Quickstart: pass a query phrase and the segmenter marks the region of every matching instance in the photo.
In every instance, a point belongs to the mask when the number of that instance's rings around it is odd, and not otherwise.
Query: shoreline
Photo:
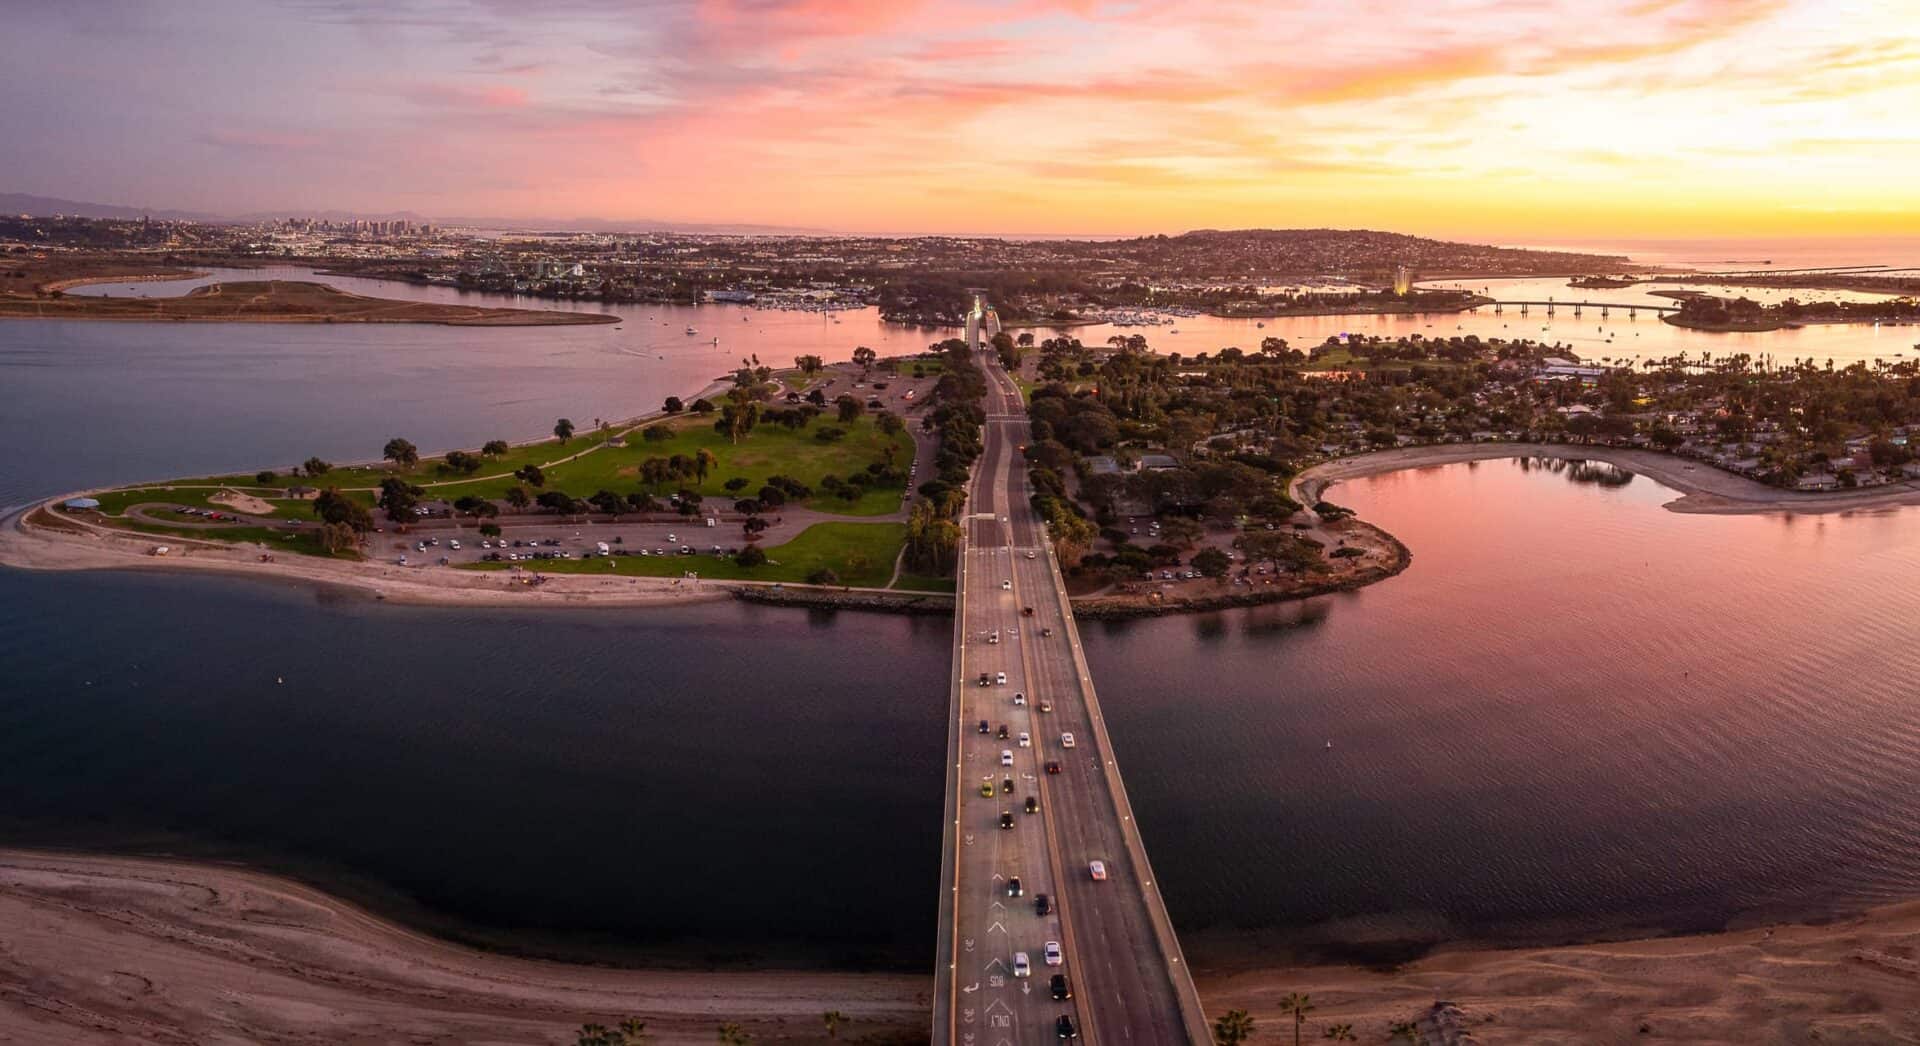
[[[856,973],[831,970],[703,970],[605,967],[523,958],[463,946],[417,932],[314,887],[239,864],[0,847],[0,925],[8,926],[8,990],[0,993],[0,1029],[25,1042],[207,1041],[211,1037],[259,1040],[572,1043],[579,1024],[639,1017],[661,1043],[710,1042],[719,1022],[734,1021],[767,1040],[827,1042],[819,1015],[832,1008],[849,1015],[848,1040],[884,1043],[925,1042],[932,979],[923,973]],[[1196,975],[1209,1013],[1244,1007],[1268,1030],[1290,1023],[1278,1000],[1288,992],[1308,992],[1316,1005],[1313,1022],[1352,1021],[1364,1042],[1448,999],[1460,1021],[1487,1041],[1542,1043],[1627,1042],[1644,1035],[1701,1043],[1920,1040],[1920,1013],[1911,1004],[1920,973],[1920,901],[1906,901],[1819,923],[1773,923],[1705,933],[1541,947],[1483,948],[1462,941],[1390,969],[1264,961],[1260,958]]]
[[[1332,459],[1300,471],[1289,484],[1289,495],[1307,507],[1321,500],[1325,489],[1339,482],[1392,472],[1464,462],[1520,457],[1602,461],[1647,477],[1681,495],[1662,506],[1672,512],[1705,514],[1828,513],[1885,509],[1920,505],[1920,482],[1901,482],[1850,491],[1807,492],[1778,489],[1722,470],[1710,464],[1646,450],[1595,445],[1493,442],[1489,443],[1415,446]]]

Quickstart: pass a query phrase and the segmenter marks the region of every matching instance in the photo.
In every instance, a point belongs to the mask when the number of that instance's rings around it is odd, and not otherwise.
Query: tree
[[[843,424],[850,424],[864,413],[864,408],[858,399],[850,395],[842,395],[835,402],[838,420]]]
[[[823,1020],[829,1034],[830,1038],[837,1039],[838,1030],[841,1024],[849,1021],[846,1015],[836,1010],[828,1010],[823,1015]],[[830,576],[834,572],[830,570],[822,571]]]
[[[1166,520],[1162,527],[1162,536],[1168,543],[1184,548],[1191,548],[1204,534],[1201,524],[1189,518],[1176,516]]]
[[[1217,549],[1209,547],[1194,555],[1192,559],[1192,567],[1204,576],[1211,578],[1224,577],[1231,565],[1231,559],[1224,553]]]
[[[685,408],[684,402],[678,396],[667,396],[663,404],[663,408],[666,413],[671,414],[676,414],[682,412]]]
[[[483,459],[478,455],[460,450],[455,450],[448,453],[444,458],[445,468],[470,474],[478,471],[484,464]]]
[[[354,547],[359,542],[359,533],[352,527],[344,523],[329,522],[322,525],[318,532],[321,545],[331,554]]]
[[[562,514],[574,514],[577,510],[577,505],[571,496],[563,492],[555,490],[543,491],[536,500],[537,505]]]
[[[716,409],[713,403],[705,398],[700,398],[695,400],[690,409],[697,414],[704,415],[710,414]]]
[[[396,437],[388,441],[383,450],[383,459],[391,461],[400,469],[411,469],[418,463],[419,457],[417,448],[408,440]]]
[[[767,561],[767,555],[759,546],[750,544],[740,550],[734,558],[737,565],[743,568],[752,569],[764,565]]]
[[[735,476],[724,482],[723,487],[728,493],[737,494],[746,488],[750,484],[750,480],[743,476]]]
[[[398,523],[406,523],[415,520],[418,499],[424,492],[423,488],[409,484],[397,478],[390,477],[382,480],[377,504],[384,510],[389,520]]]
[[[514,476],[531,487],[544,487],[544,471],[538,466],[530,463],[515,471]]]
[[[757,540],[758,536],[771,526],[762,516],[752,515],[742,523],[745,538],[749,541]]]
[[[484,522],[479,525],[478,530],[481,535],[485,537],[497,537],[501,535],[502,531],[501,527],[497,524],[492,522]]]
[[[1245,1009],[1234,1009],[1228,1011],[1216,1020],[1213,1027],[1213,1037],[1217,1046],[1236,1046],[1249,1040],[1255,1029],[1255,1022]]]
[[[1393,1022],[1389,1027],[1389,1041],[1403,1038],[1413,1046],[1420,1046],[1422,1037],[1419,1030],[1419,1024],[1415,1021]]]
[[[718,460],[711,450],[704,448],[700,448],[693,457],[693,471],[697,481],[703,484],[712,469],[718,464]]]
[[[877,354],[873,349],[863,346],[854,348],[851,358],[854,363],[862,368],[863,376],[869,371],[877,358]]]
[[[823,567],[813,571],[806,577],[809,584],[828,586],[839,585],[841,580],[838,574],[830,568]],[[831,1023],[829,1026],[830,1034],[837,1035]]]
[[[494,439],[486,442],[481,449],[481,454],[488,457],[497,457],[507,454],[510,450],[510,446],[506,440]]]
[[[306,460],[301,467],[308,477],[315,477],[323,475],[330,471],[333,466],[328,462],[315,456]]]
[[[262,485],[271,484],[276,477],[276,473],[271,470],[260,470],[255,476],[256,482]]]
[[[1303,993],[1290,993],[1280,1001],[1281,1011],[1293,1014],[1295,1030],[1295,1046],[1299,1046],[1302,1026],[1306,1019],[1306,1014],[1314,1009],[1309,996]]]
[[[336,488],[328,488],[317,496],[312,504],[313,512],[326,524],[342,524],[359,533],[363,533],[372,529],[372,516],[364,506],[343,494]]]
[[[1353,1026],[1349,1023],[1338,1023],[1326,1026],[1323,1037],[1330,1040],[1339,1041],[1356,1041],[1356,1037],[1353,1032]]]
[[[623,1046],[639,1046],[647,1041],[649,1037],[646,1023],[636,1017],[629,1017],[622,1021],[619,1028],[624,1040]]]
[[[563,417],[557,420],[553,429],[554,434],[563,446],[571,439],[575,431],[574,423],[569,419]]]
[[[519,486],[512,486],[505,491],[503,496],[505,501],[513,508],[517,510],[525,510],[531,503],[531,499],[525,489]]]
[[[674,434],[671,428],[663,424],[650,426],[642,430],[643,440],[647,442],[661,442],[672,439]]]
[[[904,421],[897,415],[888,411],[879,411],[874,418],[874,423],[878,431],[889,437],[895,436],[904,430],[905,426]]]
[[[817,355],[801,355],[794,358],[795,365],[809,381],[825,366],[821,357]]]

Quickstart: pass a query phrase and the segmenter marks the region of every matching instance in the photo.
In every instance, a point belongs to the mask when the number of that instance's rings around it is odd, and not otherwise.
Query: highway
[[[1057,1018],[1070,1016],[1083,1043],[1210,1043],[1204,1017],[1133,820],[1044,525],[1032,510],[1021,451],[1029,430],[1019,389],[988,352],[977,355],[990,380],[983,450],[966,505],[957,602],[943,871],[932,1041],[955,1046],[1001,1046],[1058,1041]],[[1072,998],[1056,1000],[1049,984],[1056,973],[1067,976]],[[1050,967],[1042,956],[1048,941],[1059,942],[1063,963]],[[1014,953],[1027,954],[1032,975],[1016,977]],[[1103,862],[1107,878],[1097,882],[1089,870],[1092,861]],[[1053,909],[1042,915],[1035,901],[1046,894]],[[1008,893],[1014,876],[1021,882],[1018,895]]]

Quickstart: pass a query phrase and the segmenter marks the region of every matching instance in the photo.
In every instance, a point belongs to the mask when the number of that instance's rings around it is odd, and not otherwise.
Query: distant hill
[[[149,216],[157,220],[188,221],[215,224],[248,224],[288,217],[314,218],[339,222],[357,220],[382,221],[406,220],[418,223],[535,232],[673,232],[699,234],[790,234],[827,235],[826,230],[772,225],[673,222],[653,219],[472,217],[468,216],[430,216],[410,211],[362,212],[335,210],[293,210],[224,215],[187,211],[104,204],[19,193],[0,193],[0,214],[48,217],[56,214],[86,218],[131,220]]]

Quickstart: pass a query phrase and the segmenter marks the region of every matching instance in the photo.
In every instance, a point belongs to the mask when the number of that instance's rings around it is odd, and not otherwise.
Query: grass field
[[[729,478],[744,477],[750,482],[744,493],[749,497],[772,475],[785,475],[816,489],[806,507],[846,517],[884,515],[900,509],[904,486],[872,487],[850,502],[820,490],[820,480],[829,474],[845,478],[883,459],[888,443],[895,447],[893,463],[903,469],[915,454],[912,437],[904,431],[890,438],[878,431],[870,414],[845,425],[826,415],[797,431],[762,423],[736,445],[712,428],[712,418],[689,416],[652,423],[673,434],[668,440],[648,441],[635,429],[618,446],[606,445],[600,435],[576,436],[565,447],[553,440],[513,448],[503,456],[487,459],[475,479],[445,468],[444,457],[424,459],[408,471],[376,466],[340,467],[314,479],[281,474],[264,487],[253,475],[224,475],[180,480],[180,486],[231,486],[269,499],[289,486],[336,486],[346,490],[377,487],[384,478],[398,477],[427,488],[430,497],[452,500],[467,494],[499,499],[510,486],[526,486],[510,474],[529,464],[543,468],[545,485],[528,491],[559,490],[583,499],[603,489],[622,494],[640,490],[639,464],[649,457],[694,456],[701,448],[710,451],[719,462],[702,483],[688,485],[709,499],[736,500],[723,486]],[[142,489],[162,495],[124,499],[118,491],[100,497],[105,506],[164,499],[202,506],[189,490],[168,491],[151,485]],[[846,430],[844,438],[828,444],[815,439],[816,433],[829,426]],[[669,494],[679,483],[650,492]],[[296,513],[305,511],[297,501],[288,501]]]
[[[731,559],[711,556],[621,557],[542,561],[525,568],[541,573],[571,573],[678,578],[691,571],[703,578],[803,583],[814,571],[824,568],[835,570],[842,584],[858,587],[883,587],[892,576],[893,566],[906,536],[904,523],[815,523],[784,544],[764,547],[770,562],[755,568],[742,567]],[[488,563],[472,565],[469,569],[507,570],[512,564]]]

